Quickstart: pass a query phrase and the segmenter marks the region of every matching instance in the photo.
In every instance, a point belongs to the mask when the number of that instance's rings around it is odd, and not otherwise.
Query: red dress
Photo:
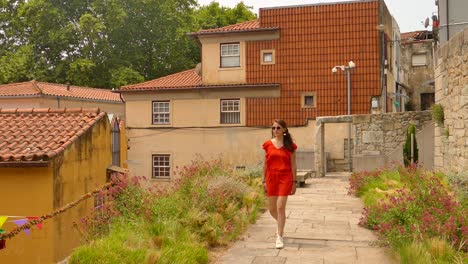
[[[277,148],[269,139],[262,146],[266,153],[266,182],[267,196],[287,196],[291,194],[293,181],[292,183],[293,178],[291,164],[291,155],[292,153],[283,146],[281,148]],[[297,149],[297,145],[293,143],[293,149],[296,150]]]

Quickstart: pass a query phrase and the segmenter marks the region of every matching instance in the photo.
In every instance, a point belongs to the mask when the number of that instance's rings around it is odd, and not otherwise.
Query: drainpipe
[[[381,91],[381,95],[383,98],[383,113],[385,113],[387,109],[387,93],[386,89],[384,89],[385,85],[384,84],[384,36],[383,17],[384,7],[384,2],[383,0],[379,0],[379,28],[380,50],[380,79]]]
[[[446,0],[446,24],[447,28],[446,41],[448,42],[450,38],[449,36],[450,32],[449,19],[449,0]]]

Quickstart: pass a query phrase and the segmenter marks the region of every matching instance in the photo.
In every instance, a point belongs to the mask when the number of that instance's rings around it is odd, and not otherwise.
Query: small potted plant
[[[0,249],[4,249],[6,246],[6,241],[4,239],[0,239]],[[1,229],[0,230],[0,235],[2,235],[6,233],[5,230]]]

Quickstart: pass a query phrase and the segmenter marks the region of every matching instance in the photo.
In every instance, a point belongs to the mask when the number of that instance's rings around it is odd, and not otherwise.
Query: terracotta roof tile
[[[85,87],[75,86],[70,85],[68,90],[67,85],[42,82],[37,82],[33,80],[33,81],[0,85],[0,97],[7,97],[38,96],[48,96],[84,99],[90,100],[107,101],[121,102],[121,99],[119,95],[109,90]]]
[[[419,31],[415,31],[411,32],[401,33],[400,37],[402,42],[411,42],[425,40],[432,40],[432,33],[426,30],[421,30]]]
[[[101,112],[96,108],[87,109],[78,108],[76,109],[0,109],[0,164],[8,162],[47,161],[61,152],[88,129],[105,116],[105,112]]]
[[[204,29],[192,34],[197,35],[209,34],[224,33],[247,32],[252,31],[257,31],[270,30],[279,29],[276,27],[260,27],[260,23],[258,19],[257,20],[253,20],[235,24],[219,28],[211,29]]]
[[[190,69],[185,71],[173,74],[156,79],[141,83],[132,85],[124,86],[120,88],[121,91],[130,90],[138,90],[159,89],[167,88],[188,87],[196,87],[202,85],[202,81],[201,76],[196,73],[194,69]]]

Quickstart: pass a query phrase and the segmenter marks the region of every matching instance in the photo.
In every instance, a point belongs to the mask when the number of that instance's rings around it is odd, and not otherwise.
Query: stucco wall
[[[458,172],[468,171],[468,26],[465,30],[457,34],[444,45],[436,52],[435,70],[436,82],[435,100],[437,104],[441,104],[444,108],[444,112],[445,120],[442,126],[436,125],[434,133],[435,135],[435,169],[447,172]]]
[[[53,195],[52,182],[52,169],[47,167],[45,168],[6,168],[2,167],[0,170],[0,186],[2,201],[0,204],[0,211],[2,215],[25,216],[38,216],[52,211],[53,207],[52,199]],[[53,259],[54,246],[52,240],[54,233],[54,224],[50,221],[46,221],[40,231],[35,227],[31,229],[31,235],[27,236],[23,231],[13,238],[7,240],[5,249],[0,250],[0,263],[51,263]],[[13,223],[7,221],[2,228],[5,230],[11,230],[17,226]]]
[[[421,93],[434,93],[434,86],[429,84],[429,81],[434,80],[434,66],[432,40],[427,40],[425,41],[421,41],[405,43],[402,44],[402,62],[405,78],[405,83],[409,89],[409,95],[413,106],[413,110],[421,110]],[[425,54],[427,63],[425,66],[412,66],[412,56],[416,54]]]
[[[80,198],[84,194],[93,190],[106,182],[106,168],[111,165],[110,126],[109,122],[106,117],[95,124],[91,129],[86,132],[64,151],[64,153],[55,159],[53,166],[55,170],[53,183],[54,185],[54,196],[53,201],[54,209],[57,209]],[[73,222],[78,222],[83,217],[89,214],[92,210],[94,203],[93,198],[89,198],[72,209],[53,219],[55,233],[54,234],[54,244],[55,252],[54,261],[59,261],[63,259],[72,252],[73,248],[81,244],[82,239],[77,231],[73,226]]]
[[[123,119],[125,119],[125,107],[124,103],[103,102],[99,101],[88,101],[76,99],[68,99],[52,97],[45,97],[23,98],[20,97],[16,98],[0,98],[0,108],[76,108],[80,107],[87,108],[100,108],[101,111],[111,114],[114,114]]]

